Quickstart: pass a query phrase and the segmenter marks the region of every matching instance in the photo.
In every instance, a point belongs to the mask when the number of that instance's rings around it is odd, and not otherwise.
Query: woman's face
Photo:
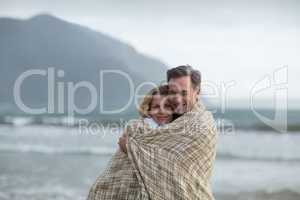
[[[172,115],[173,113],[171,107],[168,103],[168,96],[154,95],[151,103],[150,110],[150,115],[153,119],[154,121],[160,125],[168,123],[172,120]]]

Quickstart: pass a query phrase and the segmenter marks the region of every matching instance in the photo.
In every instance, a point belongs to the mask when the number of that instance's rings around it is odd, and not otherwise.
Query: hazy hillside
[[[13,86],[16,79],[23,72],[30,69],[46,69],[53,66],[56,70],[64,70],[64,77],[60,78],[56,76],[56,83],[60,81],[65,83],[65,89],[67,89],[67,82],[71,81],[75,84],[80,81],[89,81],[96,87],[98,95],[100,95],[100,86],[99,71],[105,69],[121,70],[121,71],[129,74],[135,85],[144,81],[148,81],[159,82],[165,78],[165,73],[167,68],[165,64],[157,60],[141,54],[131,46],[109,36],[82,26],[64,21],[51,15],[42,14],[25,20],[6,18],[0,18],[0,94],[1,110],[11,110],[15,106],[8,105],[14,103],[13,96]],[[117,75],[107,76],[104,80],[104,105],[105,109],[112,109],[121,105],[125,105],[129,97],[128,81],[123,77]],[[47,105],[47,76],[33,76],[25,80],[22,86],[22,97],[25,103],[31,107],[38,106]],[[76,104],[84,107],[89,103],[90,98],[86,90],[81,90],[76,97]],[[67,92],[65,92],[65,105],[67,101]],[[98,108],[100,104],[100,97],[98,96]],[[133,111],[132,107],[125,112]],[[57,101],[55,105],[57,108]]]

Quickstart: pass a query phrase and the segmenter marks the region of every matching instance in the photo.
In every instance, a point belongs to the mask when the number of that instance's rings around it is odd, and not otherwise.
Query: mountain
[[[55,72],[54,93],[54,110],[58,113],[58,106],[64,106],[63,110],[67,111],[68,100],[72,100],[72,87],[83,85],[92,85],[96,90],[97,105],[93,113],[104,114],[100,109],[102,104],[104,110],[111,110],[119,108],[130,100],[129,89],[129,82],[123,75],[127,73],[134,85],[134,90],[140,84],[144,82],[151,82],[158,83],[165,79],[167,65],[158,60],[142,54],[129,45],[112,37],[80,25],[68,22],[54,16],[47,14],[41,14],[25,20],[9,18],[0,18],[0,102],[2,106],[0,109],[7,112],[20,110],[16,105],[13,94],[13,89],[17,79],[21,75],[26,71],[36,69],[45,74],[28,76],[22,83],[21,88],[21,95],[22,101],[26,105],[33,108],[39,108],[48,104],[48,88],[50,84],[47,84],[48,73],[47,69],[53,68]],[[74,98],[75,105],[80,108],[85,108],[90,104],[91,98],[87,89],[81,88],[76,91]],[[119,114],[127,114],[136,110],[132,99],[130,106]],[[100,78],[100,71],[104,72],[104,70],[116,70],[122,73],[104,73],[104,79]],[[63,95],[58,96],[58,86],[60,82],[64,89]]]

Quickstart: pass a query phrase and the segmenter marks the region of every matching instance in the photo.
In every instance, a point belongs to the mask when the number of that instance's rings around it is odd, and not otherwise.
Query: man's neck
[[[193,102],[195,103],[189,105],[187,111],[188,112],[192,111],[195,106],[197,106],[198,101]]]

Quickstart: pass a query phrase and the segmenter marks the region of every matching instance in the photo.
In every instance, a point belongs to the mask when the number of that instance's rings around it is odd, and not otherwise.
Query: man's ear
[[[195,89],[197,90],[196,93],[196,100],[198,103],[199,100],[200,88],[198,87]]]
[[[200,93],[200,87],[198,85],[197,90],[197,95],[201,94]]]

